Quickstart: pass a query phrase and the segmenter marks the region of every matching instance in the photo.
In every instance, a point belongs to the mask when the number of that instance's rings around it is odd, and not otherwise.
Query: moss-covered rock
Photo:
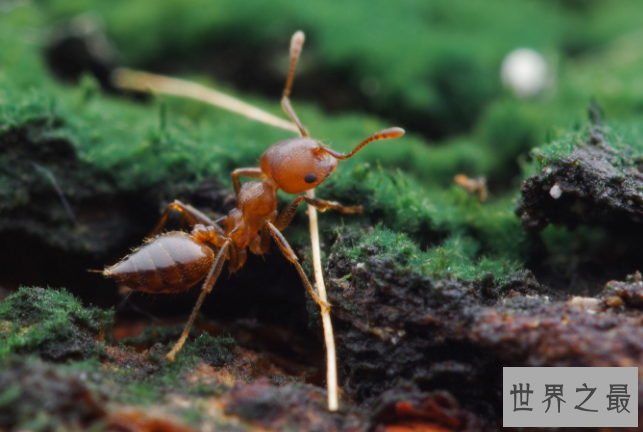
[[[643,214],[643,177],[639,171],[643,147],[639,136],[631,132],[638,128],[638,122],[630,125],[603,126],[599,122],[587,127],[578,133],[572,134],[541,149],[534,150],[535,164],[534,171],[540,171],[524,181],[522,188],[522,201],[517,210],[523,224],[529,230],[541,230],[550,223],[572,227],[582,224],[603,226],[609,228],[638,225]]]
[[[3,327],[0,358],[7,357],[14,353],[34,353],[47,360],[60,361],[73,359],[80,360],[105,355],[105,341],[111,340],[112,312],[100,310],[96,308],[84,308],[80,301],[64,290],[59,290],[36,288],[22,288],[16,293],[11,295],[0,304],[0,321]]]
[[[501,396],[502,366],[616,366],[643,364],[643,348],[639,318],[599,310],[597,300],[589,299],[590,314],[584,302],[567,301],[538,284],[530,273],[502,273],[496,268],[494,277],[485,277],[484,267],[477,264],[478,276],[462,271],[457,259],[447,259],[443,266],[435,267],[437,257],[421,253],[408,242],[377,230],[370,233],[345,233],[330,256],[327,269],[330,299],[333,303],[338,347],[345,389],[353,397],[369,405],[376,404],[377,397],[393,387],[409,401],[430,398],[421,392],[439,389],[448,391],[474,419],[483,419],[488,429],[501,417]]]
[[[526,261],[543,282],[554,288],[585,295],[596,295],[606,282],[615,279],[622,279],[640,268],[640,264],[643,206],[643,177],[639,171],[643,149],[639,132],[639,121],[610,121],[601,123],[595,106],[594,123],[583,126],[579,131],[565,135],[547,145],[533,150],[534,162],[527,167],[530,174],[522,184],[521,199],[515,211],[531,238],[530,258]]]

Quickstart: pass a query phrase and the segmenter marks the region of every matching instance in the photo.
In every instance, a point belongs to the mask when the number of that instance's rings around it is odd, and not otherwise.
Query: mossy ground
[[[573,359],[582,363],[616,362],[627,332],[637,333],[624,316],[637,316],[636,285],[613,282],[604,302],[605,311],[589,322],[563,300],[570,293],[596,295],[609,279],[623,280],[640,268],[641,116],[640,4],[634,0],[455,3],[446,1],[319,3],[266,2],[49,0],[42,2],[10,1],[0,7],[0,263],[0,286],[13,293],[19,286],[66,287],[70,290],[25,288],[0,303],[0,356],[5,365],[0,382],[25,383],[44,376],[42,395],[15,384],[0,394],[0,427],[42,429],[100,424],[117,429],[129,424],[147,425],[169,413],[168,428],[180,419],[195,427],[213,423],[222,428],[304,429],[310,416],[318,416],[334,430],[356,430],[397,421],[456,422],[462,431],[495,426],[497,399],[458,390],[468,375],[481,386],[493,381],[495,366],[543,361],[565,364],[520,336],[551,337],[567,344],[570,334],[557,324],[556,315],[569,314],[573,329],[587,337],[594,351]],[[348,403],[365,403],[374,411],[346,411],[335,417],[323,413],[323,392],[301,380],[320,385],[320,343],[307,327],[306,301],[296,273],[275,249],[264,260],[253,256],[239,274],[224,276],[204,306],[203,313],[225,322],[237,342],[201,322],[215,337],[195,330],[178,363],[167,364],[162,355],[181,328],[149,328],[141,335],[114,345],[109,338],[114,306],[120,332],[142,315],[181,318],[191,309],[195,291],[176,297],[133,296],[124,303],[112,283],[85,271],[116,262],[147,235],[168,203],[179,198],[216,217],[232,206],[229,172],[236,168],[255,165],[265,147],[293,135],[198,103],[174,98],[104,92],[106,71],[59,69],[67,62],[49,44],[83,12],[83,22],[99,26],[118,52],[109,66],[122,65],[193,79],[223,90],[281,116],[278,100],[286,72],[288,37],[298,28],[308,35],[291,100],[312,135],[340,151],[348,151],[372,132],[395,124],[408,129],[404,139],[372,144],[344,163],[317,192],[317,196],[365,206],[363,215],[322,214],[322,240],[333,299]],[[520,101],[502,87],[497,77],[501,59],[512,49],[524,46],[541,50],[550,66],[553,80],[541,96]],[[491,197],[485,204],[452,183],[455,174],[486,177]],[[303,208],[285,234],[303,258],[309,253]],[[418,408],[438,400],[454,414],[437,420]],[[401,420],[392,407],[402,399],[417,407],[411,419]],[[587,122],[586,108],[593,96],[604,112],[600,122]],[[528,327],[539,319],[551,321],[558,331],[548,336]],[[601,324],[617,327],[616,338],[600,344]],[[512,343],[501,344],[487,329],[493,327]],[[407,366],[387,362],[398,355],[410,360]],[[632,361],[639,362],[639,345],[632,340]],[[437,354],[429,360],[420,353],[429,346]],[[556,183],[563,194],[559,200],[550,195]],[[494,314],[508,317],[504,325],[493,320]],[[394,378],[380,372],[387,368],[398,371]],[[41,407],[62,394],[58,405]],[[278,413],[297,412],[292,420]],[[280,193],[280,204],[292,198]]]
[[[111,340],[113,317],[112,311],[104,311],[94,308],[85,310],[80,301],[64,290],[60,291],[38,288],[22,288],[19,292],[5,299],[0,305],[0,319],[3,329],[2,343],[0,345],[0,359],[5,359],[14,353],[23,354],[35,353],[44,359],[58,362],[73,359],[79,360],[106,355],[104,341]]]
[[[100,428],[135,428],[150,421],[148,413],[156,413],[152,418],[167,422],[166,428],[209,427],[213,424],[226,430],[250,430],[255,423],[279,430],[285,427],[308,429],[307,416],[318,411],[324,422],[340,430],[363,430],[365,422],[349,410],[337,415],[325,414],[325,394],[320,389],[303,383],[303,377],[292,375],[263,355],[238,347],[230,335],[214,336],[194,330],[195,336],[188,341],[174,363],[166,360],[165,355],[182,330],[182,326],[155,328],[149,326],[141,336],[127,338],[115,344],[103,337],[111,331],[112,312],[91,307],[83,308],[78,300],[64,290],[23,288],[6,298],[0,311],[0,419],[2,426],[14,430],[39,430]],[[293,410],[302,412],[293,417]]]

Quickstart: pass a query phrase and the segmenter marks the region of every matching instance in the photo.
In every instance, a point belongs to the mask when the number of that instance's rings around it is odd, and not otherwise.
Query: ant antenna
[[[308,137],[310,136],[306,128],[302,124],[295,113],[290,103],[289,97],[291,92],[292,85],[294,80],[294,76],[299,57],[302,50],[305,39],[304,33],[301,31],[297,31],[293,36],[291,40],[290,51],[290,65],[289,72],[282,98],[282,107],[291,120],[298,128],[302,137]]]
[[[298,31],[291,37],[290,56],[290,66],[289,73],[283,94],[284,97],[289,97],[291,92],[292,85],[294,80],[295,69],[299,59],[300,54],[302,50],[305,39],[304,33],[302,31]]]
[[[347,154],[340,153],[330,148],[323,146],[323,150],[335,158],[339,160],[345,160],[352,157],[356,153],[363,147],[368,144],[374,141],[385,139],[394,139],[402,136],[405,132],[402,128],[396,127],[386,129],[375,133],[370,136],[364,140],[353,150]]]

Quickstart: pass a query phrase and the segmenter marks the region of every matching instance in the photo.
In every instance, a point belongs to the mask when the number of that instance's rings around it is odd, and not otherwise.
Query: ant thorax
[[[253,239],[257,236],[259,231],[264,227],[266,221],[274,222],[276,218],[277,202],[277,198],[276,194],[277,186],[275,182],[271,179],[266,179],[262,181],[253,181],[245,183],[241,188],[234,209],[230,211],[224,222],[226,236],[232,237],[239,250],[247,247]]]

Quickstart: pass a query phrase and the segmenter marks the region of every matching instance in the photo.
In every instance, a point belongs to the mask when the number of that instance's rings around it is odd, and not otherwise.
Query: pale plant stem
[[[298,132],[298,128],[291,122],[271,114],[238,99],[196,83],[184,80],[137,71],[121,68],[113,72],[112,81],[117,88],[185,97],[207,103],[272,126],[294,132]]]
[[[337,369],[336,352],[332,325],[330,313],[330,309],[321,308],[321,315],[327,355],[327,383],[328,405],[329,411],[338,411],[338,390]],[[308,205],[308,212],[310,224],[310,231],[312,247],[312,254],[314,273],[318,295],[322,301],[327,302],[327,295],[322,271],[321,258],[317,212],[314,206]],[[307,196],[315,197],[314,189],[307,191]]]

